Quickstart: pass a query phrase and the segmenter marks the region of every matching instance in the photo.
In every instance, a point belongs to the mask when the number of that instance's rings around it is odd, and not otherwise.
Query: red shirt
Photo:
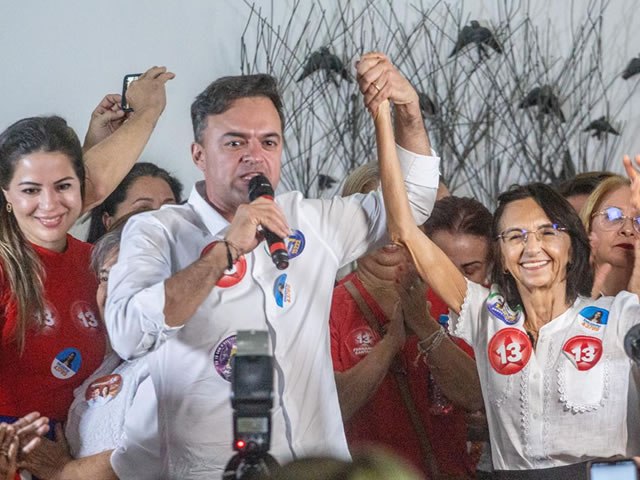
[[[393,373],[389,372],[372,398],[344,424],[349,445],[375,444],[382,445],[409,461],[428,477],[428,468],[424,461],[420,444]],[[474,476],[475,466],[467,451],[466,441],[467,429],[463,412],[457,409],[446,415],[431,415],[427,379],[430,371],[423,361],[414,362],[418,353],[416,336],[408,337],[401,353],[412,397],[421,417],[441,472],[456,475]],[[379,334],[369,327],[366,319],[343,284],[349,280],[356,286],[380,323],[384,325],[388,320],[382,310],[354,274],[350,274],[339,282],[334,291],[330,319],[331,343],[334,370],[340,372],[348,370],[364,358],[380,339]]]
[[[102,362],[105,352],[105,331],[99,316],[96,301],[97,280],[89,267],[91,245],[67,235],[67,249],[60,254],[32,244],[44,267],[45,275],[44,289],[47,307],[44,328],[27,330],[24,353],[20,354],[15,340],[16,308],[14,302],[8,302],[7,285],[0,272],[0,290],[2,297],[0,308],[0,416],[20,417],[32,411],[37,411],[53,420],[64,421],[73,398],[73,390],[83,382]]]

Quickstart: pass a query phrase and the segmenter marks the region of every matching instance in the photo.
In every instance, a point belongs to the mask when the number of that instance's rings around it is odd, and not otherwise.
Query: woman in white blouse
[[[496,254],[490,290],[466,280],[439,248],[417,229],[411,217],[393,146],[393,136],[387,105],[382,104],[375,119],[383,189],[391,239],[408,247],[422,277],[449,306],[453,314],[449,324],[453,333],[469,342],[474,348],[489,422],[494,464],[498,478],[586,478],[585,462],[595,458],[638,455],[640,435],[640,422],[626,420],[640,417],[640,405],[628,403],[629,390],[637,388],[630,374],[631,362],[624,353],[623,340],[629,328],[640,321],[640,304],[636,295],[624,291],[613,297],[590,298],[593,281],[588,237],[576,213],[564,199],[548,186],[535,184],[517,188],[501,194],[493,225]],[[640,178],[627,157],[625,167],[631,180],[632,207],[640,209]]]

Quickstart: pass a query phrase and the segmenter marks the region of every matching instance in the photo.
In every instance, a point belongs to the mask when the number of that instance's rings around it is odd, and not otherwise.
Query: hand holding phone
[[[126,93],[131,83],[139,78],[143,74],[139,73],[134,74],[129,74],[125,75],[123,79],[122,96],[121,105],[124,112],[129,112],[134,110],[130,107],[126,97]]]

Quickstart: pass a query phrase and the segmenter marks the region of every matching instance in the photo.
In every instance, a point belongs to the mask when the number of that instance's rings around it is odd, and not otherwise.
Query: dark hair
[[[516,186],[498,197],[498,206],[494,214],[492,230],[492,235],[495,239],[500,233],[499,224],[507,205],[515,201],[528,198],[532,198],[543,210],[551,222],[566,228],[571,241],[572,253],[567,265],[566,282],[566,300],[572,304],[578,295],[590,296],[593,283],[593,272],[589,261],[590,257],[590,246],[587,234],[579,216],[564,197],[551,187],[541,183],[533,183],[522,186]],[[522,303],[515,281],[511,275],[505,272],[500,251],[499,243],[496,243],[495,261],[492,276],[492,282],[499,285],[510,307],[515,308]]]
[[[40,259],[25,238],[13,214],[7,210],[7,201],[4,195],[0,195],[0,260],[2,264],[2,274],[9,286],[9,291],[2,294],[1,303],[15,302],[17,310],[17,325],[15,334],[19,350],[24,351],[25,335],[28,327],[42,325],[45,306],[43,289],[44,275]],[[84,198],[85,172],[81,144],[76,134],[60,116],[25,118],[13,124],[0,134],[0,187],[6,191],[14,175],[17,164],[24,156],[37,152],[59,152],[69,157],[74,171],[79,180],[81,194]]]
[[[466,197],[449,196],[436,201],[430,216],[423,225],[423,229],[428,236],[439,230],[445,230],[454,233],[459,233],[485,237],[491,241],[492,239],[491,225],[493,217],[489,210],[480,202],[472,198]]]
[[[613,173],[604,171],[593,171],[579,174],[572,178],[560,184],[557,188],[559,193],[565,198],[577,195],[590,195],[602,181],[614,175]]]
[[[107,231],[103,221],[104,212],[113,217],[119,205],[125,200],[131,185],[139,178],[144,177],[160,178],[168,184],[175,198],[177,203],[181,203],[181,196],[183,187],[180,181],[162,168],[152,163],[146,162],[140,162],[135,164],[129,172],[116,188],[104,201],[104,202],[93,209],[90,216],[90,224],[87,242],[94,243]]]
[[[202,142],[202,132],[207,128],[207,116],[223,113],[229,109],[234,101],[238,99],[252,97],[265,97],[271,100],[280,118],[281,126],[283,130],[285,122],[281,97],[278,91],[276,81],[273,76],[265,74],[255,74],[253,75],[229,76],[220,78],[211,83],[206,89],[197,96],[191,106],[191,116],[195,142]]]

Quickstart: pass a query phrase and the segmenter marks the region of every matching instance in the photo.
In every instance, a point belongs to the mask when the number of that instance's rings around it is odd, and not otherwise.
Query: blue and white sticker
[[[231,381],[232,369],[232,359],[236,356],[237,350],[236,335],[231,335],[222,340],[215,349],[213,359],[214,366],[219,375],[225,380],[229,382]]]
[[[521,316],[522,311],[520,307],[518,307],[515,312],[510,308],[503,296],[496,292],[492,292],[487,299],[487,308],[491,315],[497,318],[508,325],[512,325],[516,324]]]
[[[609,312],[605,309],[594,306],[589,306],[582,309],[579,313],[580,317],[582,317],[581,325],[588,330],[598,332],[602,326],[608,324],[608,318]]]
[[[79,371],[82,363],[82,357],[80,351],[72,347],[67,347],[56,355],[51,365],[51,372],[56,378],[64,380],[71,378]]]
[[[277,277],[274,283],[274,289],[273,291],[276,303],[280,307],[284,307],[292,302],[292,290],[291,285],[287,283],[287,274],[282,274]]]
[[[292,234],[285,239],[287,246],[289,258],[292,259],[300,255],[304,251],[306,243],[305,237],[303,233],[299,230],[294,230]]]

